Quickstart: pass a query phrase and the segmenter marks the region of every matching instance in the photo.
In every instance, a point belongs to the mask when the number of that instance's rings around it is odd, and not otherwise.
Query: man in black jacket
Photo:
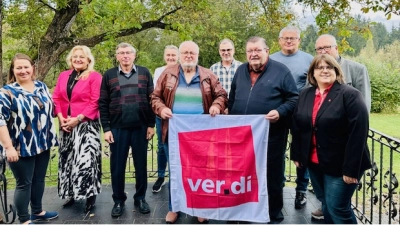
[[[258,37],[252,37],[247,41],[246,48],[246,53],[248,62],[241,65],[237,70],[233,79],[230,93],[228,103],[229,114],[249,115],[250,114],[266,114],[265,118],[269,120],[271,124],[269,133],[267,163],[267,183],[269,199],[269,213],[272,222],[279,222],[283,220],[283,215],[281,211],[283,207],[283,182],[282,182],[284,162],[284,156],[288,133],[288,124],[297,102],[298,98],[298,91],[294,80],[289,69],[283,64],[269,58],[269,49],[264,38]]]

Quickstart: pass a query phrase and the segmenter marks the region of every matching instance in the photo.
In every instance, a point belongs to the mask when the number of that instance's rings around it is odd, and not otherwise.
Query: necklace
[[[77,82],[80,78],[80,74],[81,73],[77,74],[69,88],[72,89]]]

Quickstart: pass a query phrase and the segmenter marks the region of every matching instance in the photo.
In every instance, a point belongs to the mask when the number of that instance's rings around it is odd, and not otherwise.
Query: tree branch
[[[95,36],[89,37],[91,38],[74,39],[73,42],[74,45],[85,45],[89,47],[92,47],[101,42],[105,41],[107,38],[107,36],[114,34],[114,37],[121,37],[130,35],[135,34],[148,29],[153,28],[165,29],[166,27],[170,25],[171,24],[166,24],[157,20],[158,21],[149,21],[142,24],[141,28],[129,28],[120,30],[116,32],[110,31],[111,32],[106,32]]]
[[[164,29],[170,25],[165,23],[161,22],[165,17],[174,13],[181,9],[183,7],[179,7],[177,8],[164,14],[156,20],[150,21],[149,21],[142,23],[140,28],[135,28],[137,27],[124,29],[114,32],[116,31],[111,31],[96,35],[89,38],[75,39],[73,40],[73,44],[76,45],[85,45],[89,47],[92,47],[101,42],[106,40],[106,36],[107,37],[114,34],[114,37],[121,37],[130,35],[135,34],[140,32],[151,28],[155,28]],[[174,31],[176,29],[170,28]]]
[[[50,9],[55,12],[56,10],[57,12],[57,10],[48,4],[43,1],[44,0],[39,0],[39,2],[43,4]]]

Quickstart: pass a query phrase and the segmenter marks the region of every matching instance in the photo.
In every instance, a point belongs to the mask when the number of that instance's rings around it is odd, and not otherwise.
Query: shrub
[[[400,62],[398,51],[400,48],[400,42],[397,41],[381,50],[375,52],[372,41],[369,41],[358,57],[354,58],[353,60],[363,64],[367,67],[371,83],[371,96],[372,100],[371,107],[371,112],[378,113],[384,112],[389,113],[397,112],[397,109],[400,105]]]

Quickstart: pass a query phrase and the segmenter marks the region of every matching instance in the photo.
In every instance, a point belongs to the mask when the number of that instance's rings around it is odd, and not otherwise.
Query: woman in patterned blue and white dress
[[[53,119],[53,103],[48,88],[43,82],[35,80],[34,62],[27,55],[23,54],[17,53],[12,60],[8,76],[7,85],[0,89],[0,152],[6,157],[10,167],[16,180],[16,187],[14,195],[14,202],[20,222],[24,224],[31,223],[31,220],[48,220],[58,217],[58,212],[43,211],[42,206],[42,200],[45,184],[45,176],[50,156],[50,148],[57,145],[55,126]],[[29,213],[28,208],[29,202],[31,206],[31,216]]]
[[[58,183],[58,194],[63,199],[67,199],[63,206],[69,206],[73,204],[75,200],[86,199],[85,213],[89,212],[95,205],[96,197],[101,191],[101,151],[100,130],[98,102],[102,77],[100,73],[94,71],[94,58],[90,50],[87,46],[82,46],[78,45],[71,50],[66,59],[70,69],[60,73],[53,95],[53,99],[55,103],[55,112],[58,117],[60,124],[60,135]]]

